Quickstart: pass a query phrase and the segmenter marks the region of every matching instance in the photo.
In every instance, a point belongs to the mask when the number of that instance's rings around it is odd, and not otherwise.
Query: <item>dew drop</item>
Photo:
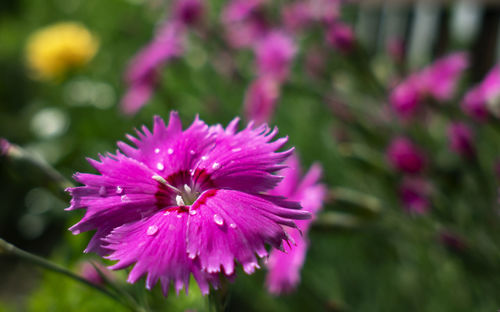
[[[99,190],[99,195],[102,197],[106,196],[106,187],[102,186],[101,186]]]
[[[171,148],[170,147],[167,151],[167,152],[169,155],[173,154],[174,150]]]
[[[170,214],[170,211],[167,211],[162,215],[167,216]]]
[[[214,214],[213,217],[214,222],[218,225],[221,226],[223,225],[224,221],[222,217],[216,214]]]
[[[208,156],[203,156],[200,158],[204,161],[208,159]]]
[[[196,215],[197,213],[197,211],[195,210],[190,210],[189,213],[191,215]]]
[[[238,152],[242,150],[241,148],[234,148],[233,147],[232,152]]]
[[[124,202],[130,202],[130,198],[126,195],[122,195],[121,197],[121,201]]]
[[[164,165],[161,163],[157,163],[157,169],[161,171],[164,170]]]
[[[147,235],[151,236],[156,234],[158,231],[158,226],[154,225],[152,225],[148,227],[147,231]]]
[[[234,229],[237,227],[235,223],[231,223],[229,226]]]
[[[213,162],[212,169],[216,170],[220,168],[221,167],[220,163],[215,162],[214,164]]]
[[[190,150],[190,154],[193,155],[196,153],[194,150]]]
[[[177,218],[180,218],[178,219],[182,218],[182,215],[181,214],[177,214]]]
[[[157,154],[161,153],[160,152],[160,149],[158,148],[157,148],[153,151]]]
[[[123,188],[121,186],[117,186],[116,189],[116,193],[119,194],[123,193]]]

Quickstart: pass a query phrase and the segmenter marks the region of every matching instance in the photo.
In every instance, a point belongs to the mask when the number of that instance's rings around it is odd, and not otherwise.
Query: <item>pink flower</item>
[[[239,22],[251,16],[266,0],[232,0],[224,9],[222,15],[222,21],[225,23]]]
[[[152,132],[143,126],[142,131],[137,131],[138,138],[128,135],[135,148],[119,141],[117,153],[100,156],[100,161],[88,160],[100,174],[76,173],[74,179],[84,185],[67,189],[72,196],[71,205],[67,210],[85,209],[85,214],[81,221],[70,228],[73,234],[96,230],[85,252],[94,251],[118,261],[111,269],[121,269],[134,265],[127,279],[132,284],[146,274],[146,288],[151,289],[159,281],[166,296],[171,282],[177,293],[185,286],[187,292],[190,275],[194,276],[203,294],[208,294],[210,283],[217,289],[219,272],[231,277],[234,272],[235,261],[239,262],[246,273],[251,274],[259,266],[257,257],[267,257],[266,243],[278,249],[289,238],[283,226],[295,227],[293,219],[306,219],[310,217],[310,212],[300,210],[299,204],[280,197],[264,194],[277,185],[282,178],[271,173],[284,169],[283,161],[290,156],[292,150],[277,152],[287,141],[287,137],[271,141],[278,131],[265,125],[254,128],[252,123],[237,133],[238,119],[234,119],[225,129],[220,125],[208,126],[197,118],[189,128],[183,130],[178,113],[172,112],[167,126],[160,117],[155,117]]]
[[[233,0],[225,7],[222,16],[222,20],[226,35],[226,39],[233,48],[241,48],[253,46],[258,40],[268,32],[269,26],[267,21],[260,11],[261,7],[265,1],[263,0]]]
[[[467,92],[462,102],[462,110],[469,116],[479,121],[486,121],[490,114],[488,108],[488,104],[497,100],[500,95],[500,66],[497,65],[490,71],[482,82]]]
[[[456,52],[437,60],[433,63],[422,70],[419,74],[419,79],[421,86],[422,92],[431,96],[440,101],[446,101],[451,99],[454,94],[457,83],[462,73],[468,66],[468,55],[463,52]]]
[[[295,2],[284,5],[282,11],[282,18],[284,26],[288,31],[292,32],[296,32],[301,30],[307,27],[312,21],[308,3],[302,1],[298,1],[300,2]]]
[[[451,124],[448,128],[448,136],[450,147],[453,151],[462,156],[469,158],[474,157],[476,152],[475,147],[472,129],[464,123],[458,122]]]
[[[354,33],[352,29],[349,25],[337,21],[337,22],[330,24],[327,34],[327,39],[330,44],[340,51],[344,53],[349,53],[352,49],[354,45]]]
[[[2,156],[7,155],[7,154],[9,150],[11,145],[9,141],[3,138],[0,138],[0,156]]]
[[[245,116],[247,120],[252,120],[257,124],[270,121],[271,118],[274,112],[275,106],[280,94],[280,86],[278,82],[267,77],[261,77],[252,82],[246,93],[244,104]]]
[[[289,73],[290,64],[297,50],[292,38],[283,32],[279,31],[274,31],[269,33],[261,40],[257,44],[255,48],[255,52],[257,59],[258,75],[265,76],[281,81],[285,80],[288,77]]]
[[[174,19],[186,25],[194,25],[199,22],[203,14],[204,8],[202,0],[179,0],[175,3],[174,12]]]
[[[122,109],[126,114],[134,114],[143,106],[144,106],[151,96],[154,90],[157,78],[157,70],[167,62],[181,55],[183,51],[183,47],[182,38],[184,34],[184,28],[180,23],[174,22],[166,22],[159,30],[152,42],[144,48],[133,58],[128,67],[125,77],[126,82],[129,88],[121,103]]]
[[[266,284],[269,291],[274,294],[294,291],[300,280],[300,271],[303,265],[308,245],[308,241],[305,237],[312,220],[305,220],[303,221],[298,221],[297,225],[302,232],[302,236],[297,230],[292,232],[291,236],[297,246],[284,245],[284,251],[276,250],[272,251],[267,264],[269,271],[266,280]],[[282,175],[285,177],[279,185],[271,191],[271,194],[288,198],[300,202],[304,210],[309,211],[313,216],[320,210],[326,194],[326,187],[318,182],[322,171],[320,165],[313,165],[301,181],[301,175],[300,164],[297,156],[293,155],[287,161],[288,168],[282,170]]]
[[[393,91],[391,92],[389,101],[393,110],[394,110],[397,115],[403,119],[410,119],[414,117],[417,113],[420,106],[420,96],[418,82],[418,78],[414,75],[412,75],[395,87]]]
[[[407,212],[414,214],[423,214],[427,213],[430,207],[429,195],[431,190],[430,186],[428,182],[420,178],[405,178],[399,189],[399,195],[402,203]]]
[[[387,150],[387,158],[392,167],[402,172],[411,174],[415,174],[420,172],[424,170],[425,164],[425,157],[423,153],[408,139],[403,137],[398,137],[392,141],[390,145]]]

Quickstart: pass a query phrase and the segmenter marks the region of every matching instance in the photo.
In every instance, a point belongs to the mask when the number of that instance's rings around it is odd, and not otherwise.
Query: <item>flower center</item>
[[[179,206],[192,205],[200,195],[200,192],[197,191],[192,189],[191,187],[186,184],[184,184],[183,189],[180,189],[178,195],[176,195],[176,204]]]

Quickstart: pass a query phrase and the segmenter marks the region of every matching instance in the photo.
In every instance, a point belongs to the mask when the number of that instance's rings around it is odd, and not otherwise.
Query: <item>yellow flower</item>
[[[28,38],[26,50],[26,56],[28,65],[37,79],[52,80],[61,78],[70,70],[84,66],[91,60],[97,51],[98,47],[98,41],[83,25],[73,22],[65,22],[55,24],[39,30],[34,33]]]

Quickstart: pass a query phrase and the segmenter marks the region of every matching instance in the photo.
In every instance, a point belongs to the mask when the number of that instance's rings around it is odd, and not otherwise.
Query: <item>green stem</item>
[[[221,312],[226,311],[229,299],[229,292],[228,281],[222,277],[221,279],[220,288],[215,291],[210,292],[208,297],[209,303],[209,311],[212,312]]]
[[[49,261],[43,258],[30,253],[23,250],[15,246],[0,238],[0,255],[4,254],[7,255],[14,256],[22,260],[29,262],[38,266],[44,268],[53,272],[61,274],[98,291],[133,311],[143,311],[139,308],[125,303],[118,297],[113,293],[106,289],[96,285],[90,282],[82,277],[77,275],[71,271],[63,267]]]
[[[329,197],[330,201],[335,202],[339,202],[349,204],[361,209],[365,212],[371,215],[378,215],[382,209],[382,205],[379,199],[371,195],[355,190],[343,187],[336,187],[329,190]]]
[[[12,164],[16,172],[22,174],[25,179],[30,181],[35,184],[43,185],[47,187],[57,196],[66,202],[68,196],[65,192],[65,188],[75,186],[61,174],[42,159],[36,156],[17,145],[9,143],[8,148],[6,149],[4,157]]]

